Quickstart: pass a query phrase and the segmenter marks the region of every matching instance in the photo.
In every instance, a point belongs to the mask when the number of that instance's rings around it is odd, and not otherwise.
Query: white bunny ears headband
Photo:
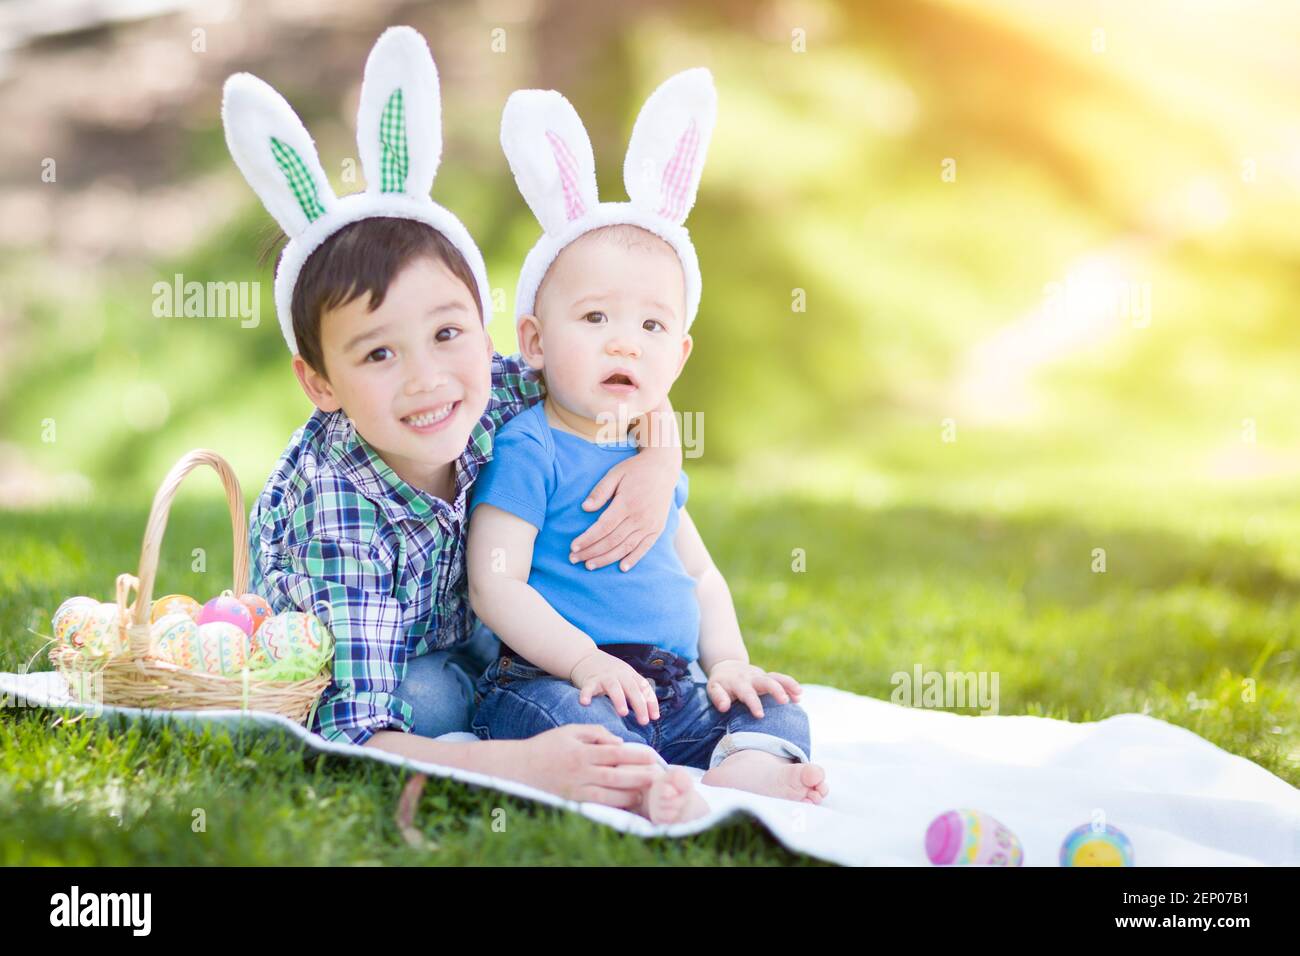
[[[683,221],[693,205],[716,116],[716,94],[709,70],[697,67],[671,77],[649,96],[634,125],[623,169],[629,203],[598,202],[594,157],[588,134],[572,105],[557,91],[521,90],[510,95],[502,117],[501,142],[518,187],[545,232],[528,254],[521,269],[516,298],[516,316],[533,313],[538,286],[561,250],[585,233],[613,224],[637,225],[662,238],[677,252],[685,275],[687,330],[693,322],[700,302],[701,278],[696,254]]]
[[[247,73],[235,73],[225,82],[222,112],[228,148],[247,181],[290,239],[278,262],[275,280],[275,302],[282,333],[292,353],[299,353],[293,330],[291,307],[297,276],[309,256],[329,237],[348,224],[370,217],[404,218],[424,222],[440,232],[461,253],[473,274],[484,323],[491,317],[491,300],[483,256],[460,220],[428,196],[442,155],[441,108],[437,70],[424,38],[411,27],[387,28],[373,47],[365,67],[357,124],[358,149],[367,186],[365,191],[337,198],[331,190],[310,135],[287,102],[270,85]]]

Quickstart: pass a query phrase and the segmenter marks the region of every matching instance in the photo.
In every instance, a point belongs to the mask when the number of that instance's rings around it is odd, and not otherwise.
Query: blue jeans
[[[627,717],[619,716],[608,696],[594,697],[589,705],[579,703],[579,690],[566,680],[551,675],[503,647],[503,655],[489,666],[476,686],[481,701],[470,727],[482,739],[523,739],[564,724],[598,724],[627,742],[650,745],[667,763],[709,770],[739,750],[760,750],[807,763],[811,750],[808,716],[798,704],[781,704],[768,694],[761,698],[764,718],[753,717],[747,706],[735,701],[726,713],[718,711],[709,700],[699,667],[666,650],[648,645],[610,645],[600,648],[622,658],[654,683],[661,717],[641,726],[630,708]]]
[[[485,669],[498,656],[500,643],[494,634],[480,623],[468,642],[446,650],[436,651],[407,659],[404,677],[394,693],[411,706],[413,713],[412,733],[420,736],[434,738],[448,733],[469,731],[475,705],[475,682]]]

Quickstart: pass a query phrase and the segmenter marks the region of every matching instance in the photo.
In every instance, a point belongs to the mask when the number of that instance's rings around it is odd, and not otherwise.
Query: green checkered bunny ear
[[[314,143],[301,121],[283,97],[263,81],[247,73],[236,73],[226,81],[223,94],[222,115],[228,147],[241,172],[267,209],[291,239],[334,208],[336,200],[320,163]]]
[[[387,28],[374,45],[365,67],[357,124],[358,148],[369,194],[402,193],[419,198],[428,198],[440,159],[442,144],[439,78],[425,38],[408,26]]]

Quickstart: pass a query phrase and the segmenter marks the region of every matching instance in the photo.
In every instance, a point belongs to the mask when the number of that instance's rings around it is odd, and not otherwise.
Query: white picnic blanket
[[[642,836],[683,836],[709,828],[739,812],[757,818],[786,847],[827,861],[853,865],[928,865],[923,840],[929,821],[948,808],[976,808],[991,814],[1020,836],[1027,865],[1057,866],[1060,843],[1071,829],[1092,822],[1097,811],[1131,838],[1137,865],[1300,865],[1300,791],[1247,759],[1227,753],[1192,732],[1151,717],[1128,713],[1085,724],[1025,716],[962,716],[939,711],[909,708],[823,686],[804,685],[803,706],[810,715],[814,759],[827,769],[830,797],[820,806],[803,805],[737,791],[700,785],[712,813],[691,823],[659,828],[632,814],[599,805],[571,802],[513,781],[415,761],[368,748],[330,742],[274,715],[231,711],[175,712],[103,707],[101,719],[159,721],[224,727],[244,733],[283,732],[311,749],[339,757],[375,760],[569,809],[618,830]],[[0,675],[0,705],[87,709],[69,699],[62,678],[54,672]]]

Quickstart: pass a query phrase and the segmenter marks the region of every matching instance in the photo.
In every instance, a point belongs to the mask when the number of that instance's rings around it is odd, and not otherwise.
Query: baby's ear
[[[246,73],[237,73],[228,78],[223,89],[222,117],[228,147],[238,167],[263,204],[291,240],[334,206],[336,199],[321,165],[313,141],[297,115],[281,95],[259,78]]]
[[[528,364],[535,369],[542,369],[544,365],[544,359],[540,321],[536,315],[526,313],[518,317],[516,324],[516,330],[520,353]]]
[[[677,370],[677,375],[680,375],[693,349],[693,339],[688,333],[683,335],[682,349],[682,353]]]
[[[694,204],[705,158],[716,118],[716,95],[710,71],[705,68],[695,68],[675,75],[667,80],[650,95],[635,122],[624,166],[625,185],[632,203],[680,225]]]
[[[583,216],[598,204],[593,150],[587,132],[572,105],[557,91],[519,90],[510,96],[502,113],[501,144],[521,193],[547,234],[560,233],[568,223]]]
[[[412,27],[398,26],[387,29],[375,43],[365,65],[357,123],[358,149],[369,193],[405,193],[417,198],[428,198],[440,161],[442,142],[440,89],[436,67],[425,39]]]

